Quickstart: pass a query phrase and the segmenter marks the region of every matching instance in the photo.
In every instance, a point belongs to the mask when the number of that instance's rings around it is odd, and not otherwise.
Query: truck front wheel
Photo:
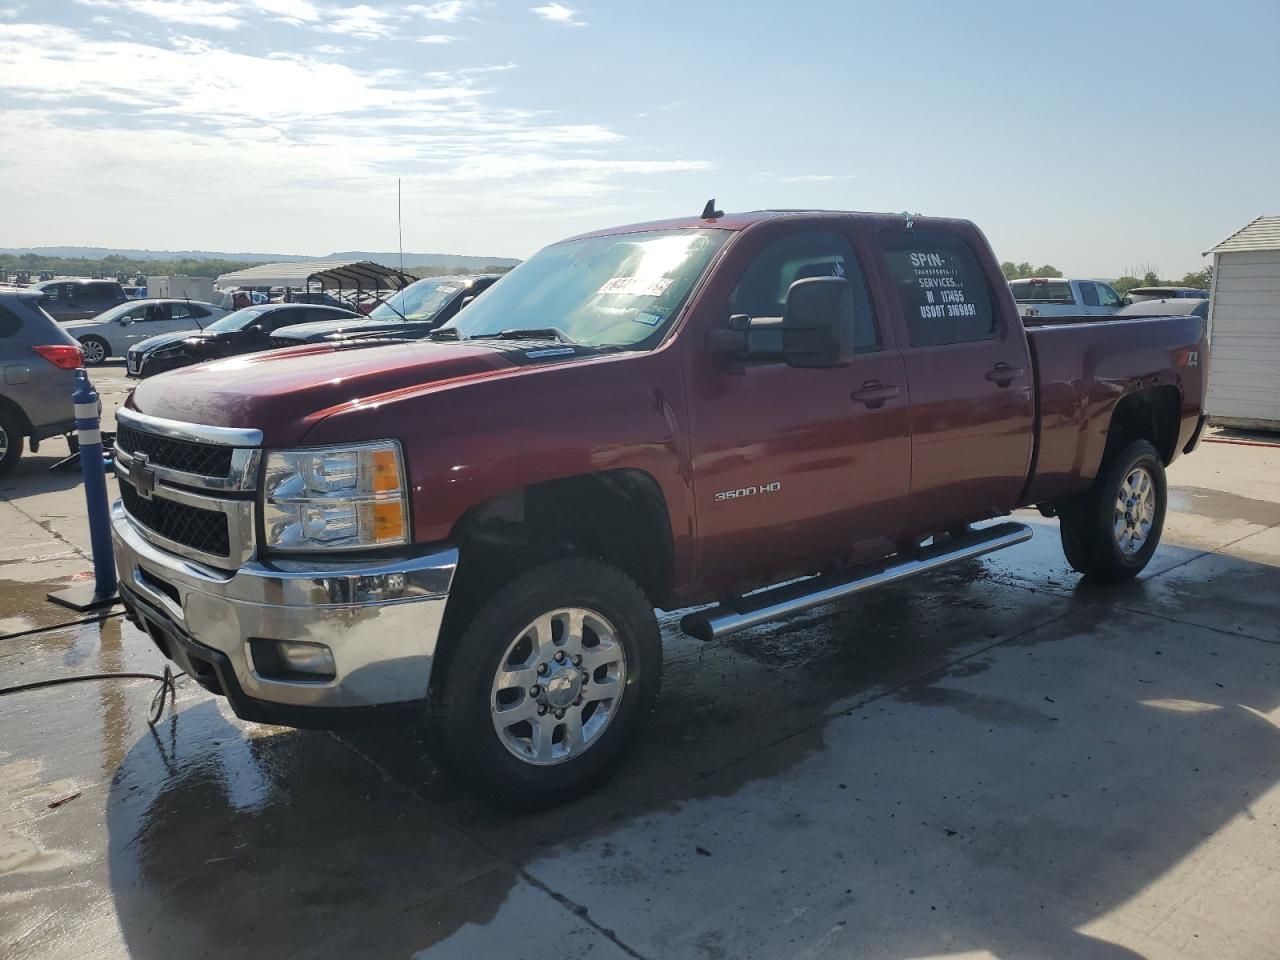
[[[662,654],[657,624],[651,604],[635,581],[618,569],[596,560],[570,559],[540,564],[494,592],[480,607],[456,641],[432,695],[427,724],[428,748],[447,768],[491,802],[515,809],[540,809],[573,799],[600,784],[624,757],[659,693]]]
[[[1145,568],[1160,541],[1166,511],[1167,487],[1163,463],[1154,446],[1149,441],[1139,440],[1131,443],[1110,460],[1091,490],[1060,510],[1060,530],[1064,553],[1073,570],[1100,580],[1115,581],[1132,578]]]

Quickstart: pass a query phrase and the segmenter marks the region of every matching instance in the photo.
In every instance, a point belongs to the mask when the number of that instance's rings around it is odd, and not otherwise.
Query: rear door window
[[[1081,281],[1079,285],[1083,305],[1088,306],[1099,306],[1100,304],[1097,288],[1093,282]]]
[[[976,257],[966,243],[956,236],[922,231],[900,231],[880,234],[891,278],[898,295],[912,346],[931,346],[992,339],[997,331],[997,321],[987,280]]]

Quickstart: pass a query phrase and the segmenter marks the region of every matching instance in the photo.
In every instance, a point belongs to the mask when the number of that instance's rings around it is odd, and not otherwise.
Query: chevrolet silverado
[[[392,717],[424,726],[433,753],[481,794],[510,806],[543,807],[588,791],[619,763],[657,700],[663,661],[655,612],[713,603],[684,617],[684,630],[706,640],[1026,540],[1032,529],[1005,516],[1025,505],[1060,518],[1062,548],[1076,571],[1106,581],[1135,576],[1159,543],[1166,504],[1165,466],[1199,442],[1207,356],[1205,323],[1197,318],[1023,320],[984,235],[968,220],[789,210],[723,216],[709,205],[703,216],[601,230],[546,247],[425,341],[377,346],[316,345],[200,365],[142,381],[118,416],[117,457],[122,498],[112,508],[114,542],[126,610],[168,657],[245,719],[313,728]]]

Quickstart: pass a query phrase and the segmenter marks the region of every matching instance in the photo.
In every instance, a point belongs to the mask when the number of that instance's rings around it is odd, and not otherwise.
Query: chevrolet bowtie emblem
[[[130,474],[130,478],[139,496],[146,500],[150,500],[154,492],[156,476],[154,469],[150,467],[148,456],[144,454],[137,454],[134,459]]]

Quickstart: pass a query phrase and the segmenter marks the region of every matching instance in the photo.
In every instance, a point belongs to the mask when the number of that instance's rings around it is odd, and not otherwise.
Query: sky
[[[483,0],[351,3],[301,0],[0,0],[0,246],[76,245],[311,254],[397,248],[396,182],[402,180],[403,242],[406,251],[525,257],[547,243],[588,229],[699,212],[710,196],[725,210],[812,207],[962,216],[983,227],[1001,259],[1054,264],[1069,275],[1114,277],[1148,264],[1168,278],[1205,266],[1201,253],[1256,216],[1280,212],[1280,58],[1275,55],[1280,3],[1266,2],[995,3],[733,0],[518,2]]]

